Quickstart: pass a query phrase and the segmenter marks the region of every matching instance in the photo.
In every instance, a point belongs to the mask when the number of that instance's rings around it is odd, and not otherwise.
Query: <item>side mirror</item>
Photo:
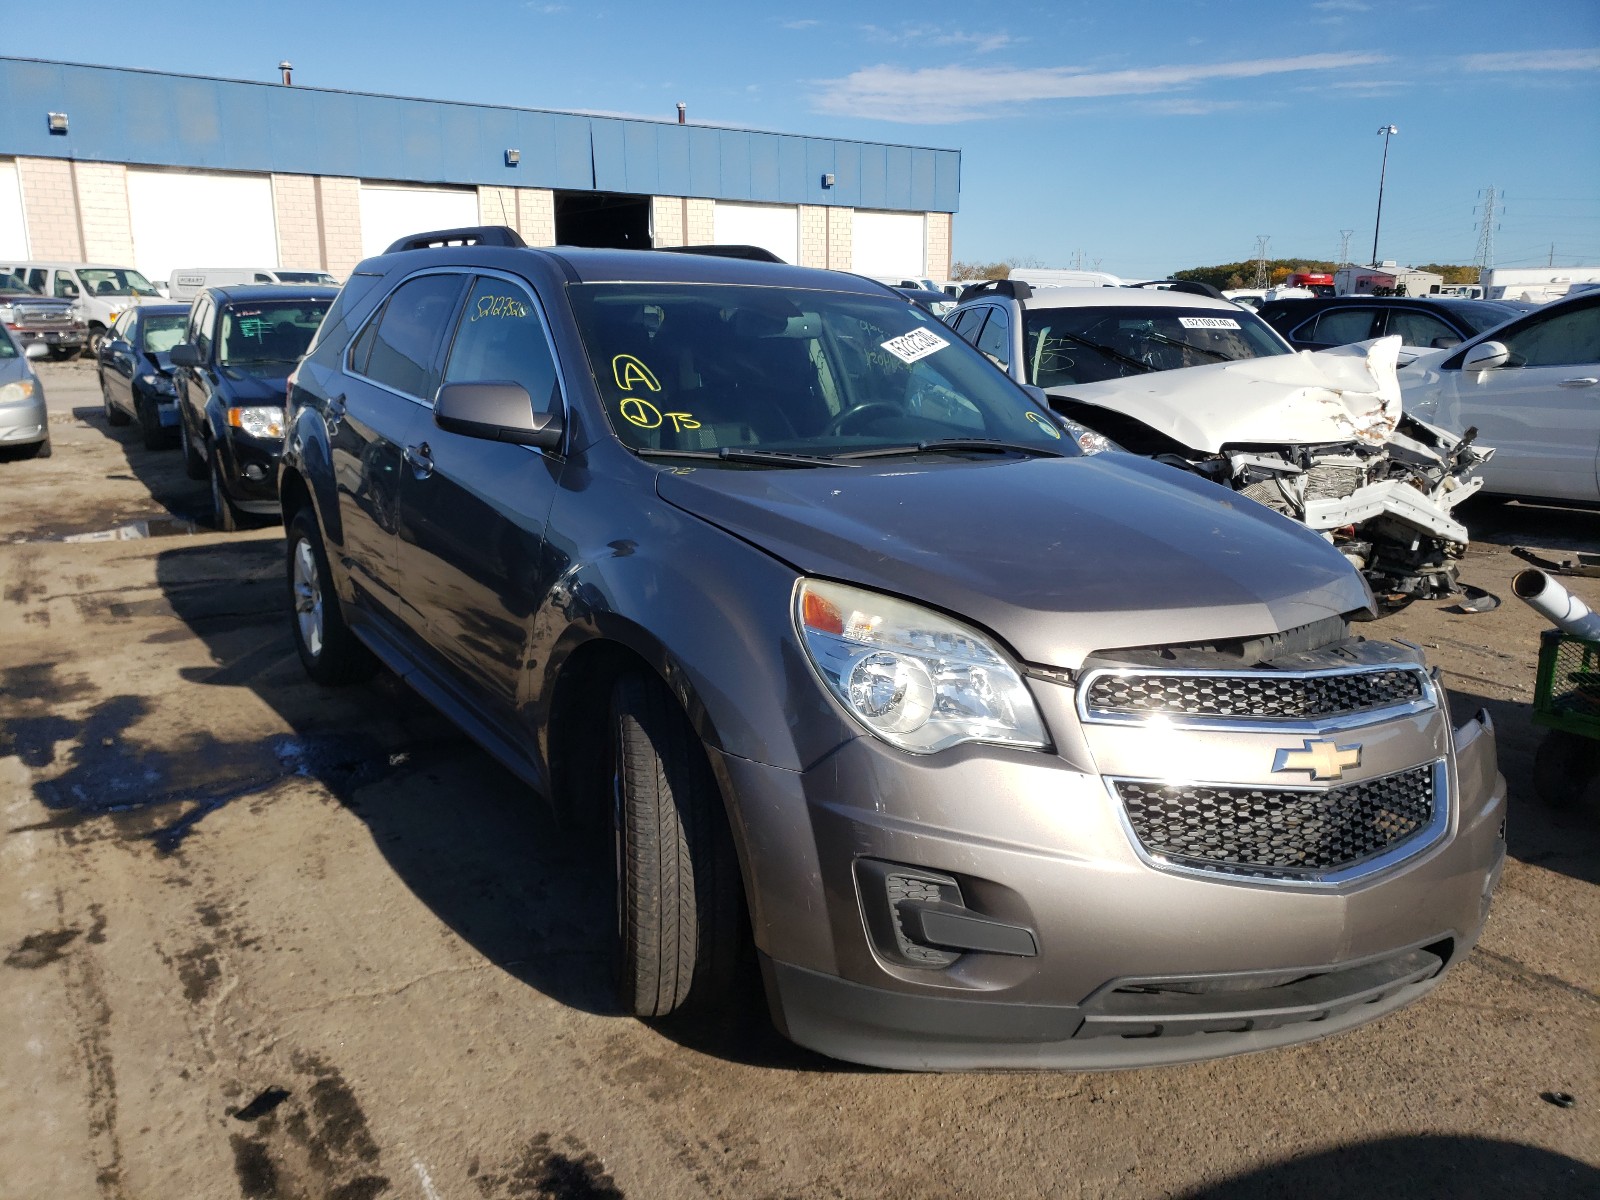
[[[446,385],[440,389],[434,405],[434,422],[441,429],[474,438],[553,449],[560,445],[564,429],[560,416],[552,413],[534,413],[528,391],[519,384],[511,382],[471,382]]]
[[[1510,357],[1509,349],[1501,342],[1491,340],[1477,344],[1467,351],[1462,359],[1461,370],[1480,371],[1494,369],[1504,366]]]
[[[34,341],[27,344],[24,352],[27,359],[33,360],[42,359],[48,357],[50,352],[46,342]]]
[[[202,357],[197,347],[191,343],[179,343],[171,348],[169,352],[169,361],[176,366],[197,368],[203,365]]]
[[[1036,403],[1045,408],[1049,409],[1049,398],[1043,388],[1030,384],[1021,384],[1022,388]]]

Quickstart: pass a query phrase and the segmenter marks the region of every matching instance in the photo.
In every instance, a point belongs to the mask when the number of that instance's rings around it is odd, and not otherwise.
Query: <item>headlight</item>
[[[176,394],[174,382],[171,378],[163,374],[155,372],[146,372],[137,376],[137,382],[159,394],[172,395]]]
[[[926,754],[965,742],[981,742],[1031,748],[1044,748],[1049,740],[1030,693],[1008,658],[981,633],[942,614],[874,592],[825,581],[802,579],[795,589],[794,621],[814,669],[834,695],[867,730],[900,749]]]
[[[231,408],[227,410],[227,424],[240,429],[258,438],[282,438],[284,414],[282,407],[266,406],[262,407]]]
[[[0,386],[0,404],[20,403],[34,395],[35,385],[31,379],[25,379]]]

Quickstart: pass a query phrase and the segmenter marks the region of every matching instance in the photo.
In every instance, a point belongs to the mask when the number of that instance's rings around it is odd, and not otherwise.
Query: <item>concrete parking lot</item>
[[[1539,618],[1509,596],[1517,546],[1600,549],[1600,513],[1481,505],[1464,578],[1508,599],[1497,611],[1472,616],[1430,601],[1385,619],[1370,631],[1425,644],[1460,715],[1489,709],[1511,791],[1510,860],[1481,946],[1423,1002],[1358,1031],[1286,1051],[1187,1067],[1109,1074],[1022,1073],[921,1076],[853,1068],[790,1047],[757,1015],[739,1028],[668,1032],[616,1015],[608,1005],[604,864],[574,851],[538,800],[392,678],[331,693],[306,681],[287,634],[280,529],[212,533],[205,485],[186,480],[177,451],[144,451],[133,427],[108,427],[90,363],[44,364],[56,451],[51,459],[0,463],[0,1014],[0,1198],[154,1197],[687,1198],[1146,1196],[1599,1196],[1600,1182],[1600,799],[1554,814],[1533,798],[1531,701]],[[1600,580],[1576,579],[1571,588],[1600,608]]]

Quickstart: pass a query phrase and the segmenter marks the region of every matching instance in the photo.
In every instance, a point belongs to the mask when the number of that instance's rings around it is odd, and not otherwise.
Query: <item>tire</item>
[[[332,588],[327,557],[313,508],[308,505],[299,509],[289,523],[286,541],[291,631],[299,657],[308,676],[320,685],[337,686],[370,678],[378,668],[378,661],[349,629],[338,597]]]
[[[52,457],[53,449],[51,441],[47,438],[23,452],[23,458],[43,459]]]
[[[59,346],[52,346],[48,348],[51,361],[62,361],[76,356],[82,351],[77,347],[69,346],[65,347]]]
[[[180,406],[179,425],[179,437],[185,472],[188,478],[197,481],[206,478],[206,463],[199,455],[193,444]]]
[[[1565,808],[1577,803],[1600,772],[1600,742],[1561,730],[1549,730],[1535,753],[1534,770],[1535,792],[1545,804],[1553,808]]]
[[[237,532],[241,526],[241,515],[228,495],[222,480],[220,463],[217,456],[213,454],[210,467],[210,487],[212,507],[212,521],[215,528],[222,532]]]
[[[159,413],[151,403],[146,401],[137,403],[138,419],[144,448],[152,451],[164,449],[170,444],[169,434],[160,424]]]
[[[108,329],[104,326],[96,323],[90,325],[88,335],[84,347],[84,356],[93,359],[98,359],[98,351]]]
[[[659,679],[641,673],[623,676],[614,686],[610,709],[609,775],[618,924],[617,985],[621,1009],[638,1017],[704,1016],[734,995],[741,959],[749,940],[739,871],[720,793],[701,743],[676,699]]]
[[[112,400],[109,385],[102,374],[100,381],[102,392],[104,412],[109,425],[119,427],[128,425],[130,421],[128,414],[114,404]]]

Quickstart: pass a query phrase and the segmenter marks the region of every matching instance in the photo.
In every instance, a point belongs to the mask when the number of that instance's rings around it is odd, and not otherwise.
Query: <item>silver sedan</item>
[[[49,353],[44,343],[32,344],[25,353],[7,329],[0,338],[0,450],[20,449],[25,457],[48,457],[51,452],[45,394],[42,382],[35,373],[29,360]]]

